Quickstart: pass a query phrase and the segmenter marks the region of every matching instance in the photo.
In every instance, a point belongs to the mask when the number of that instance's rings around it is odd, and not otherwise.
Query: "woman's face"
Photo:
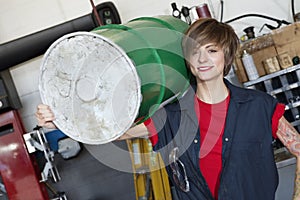
[[[224,53],[222,48],[218,46],[217,46],[213,43],[209,43],[202,46],[199,46],[194,49],[195,50],[191,52],[189,63],[190,61],[190,68],[192,73],[197,79],[197,81],[208,81],[218,79],[220,78],[223,79],[223,72],[225,64]]]

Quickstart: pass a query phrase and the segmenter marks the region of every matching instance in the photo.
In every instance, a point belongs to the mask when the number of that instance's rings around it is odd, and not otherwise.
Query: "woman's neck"
[[[216,80],[212,82],[206,82],[208,81],[202,82],[197,82],[197,89],[196,94],[198,98],[202,101],[206,103],[213,104],[218,103],[226,99],[229,93],[228,89],[223,80],[224,79],[220,80]]]

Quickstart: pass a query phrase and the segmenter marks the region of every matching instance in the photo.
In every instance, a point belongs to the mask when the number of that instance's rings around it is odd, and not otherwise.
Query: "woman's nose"
[[[203,63],[207,61],[207,56],[205,51],[200,51],[198,55],[198,61],[199,63]]]

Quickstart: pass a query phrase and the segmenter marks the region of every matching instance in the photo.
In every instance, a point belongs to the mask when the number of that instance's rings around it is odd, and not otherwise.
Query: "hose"
[[[224,5],[224,1],[222,0],[220,0],[221,8],[220,18],[220,22],[224,21],[223,20],[223,15]]]
[[[291,24],[291,23],[284,20],[280,20],[272,17],[260,14],[246,14],[239,16],[232,19],[226,21],[225,23],[230,23],[237,20],[248,17],[258,17],[268,19],[276,22],[280,25],[283,24],[287,25]]]
[[[295,11],[295,4],[294,0],[291,0],[291,7],[292,15],[295,22],[295,14],[296,16]]]

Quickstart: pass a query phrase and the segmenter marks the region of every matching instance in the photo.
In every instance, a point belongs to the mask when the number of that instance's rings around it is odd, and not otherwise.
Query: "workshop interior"
[[[285,105],[285,117],[300,133],[300,2],[293,0],[283,2],[270,0],[266,1],[267,9],[260,5],[261,1],[215,0],[185,1],[146,0],[142,2],[135,0],[95,1],[79,0],[66,2],[59,0],[43,5],[32,0],[29,4],[25,1],[3,1],[0,10],[0,26],[3,31],[0,38],[0,200],[143,200],[176,200],[160,155],[152,150],[150,141],[146,138],[139,138],[122,141],[114,141],[121,136],[134,124],[142,123],[154,114],[162,105],[174,101],[185,93],[191,77],[185,66],[185,62],[181,50],[181,41],[184,31],[195,21],[200,18],[214,18],[221,22],[232,25],[240,39],[239,47],[231,71],[226,78],[237,85],[268,93]],[[276,200],[292,199],[296,160],[286,149],[279,140],[274,139],[273,146],[277,168],[279,173],[279,184],[276,194]],[[58,130],[50,130],[37,126],[34,115],[36,107],[40,102],[47,103],[56,109]],[[31,28],[22,22],[22,9],[31,9],[32,22],[40,18],[42,26]],[[105,107],[101,116],[94,114],[95,104]],[[18,10],[18,16],[10,16],[11,9]],[[54,18],[58,21],[45,24],[47,18]],[[95,88],[101,88],[101,92],[97,93]],[[81,10],[75,14],[72,9]],[[64,4],[77,4],[74,7]],[[109,114],[113,110],[116,115]],[[53,4],[55,8],[48,8]],[[18,33],[18,29],[25,31]],[[102,83],[95,81],[100,79]],[[11,29],[5,27],[16,27]]]

